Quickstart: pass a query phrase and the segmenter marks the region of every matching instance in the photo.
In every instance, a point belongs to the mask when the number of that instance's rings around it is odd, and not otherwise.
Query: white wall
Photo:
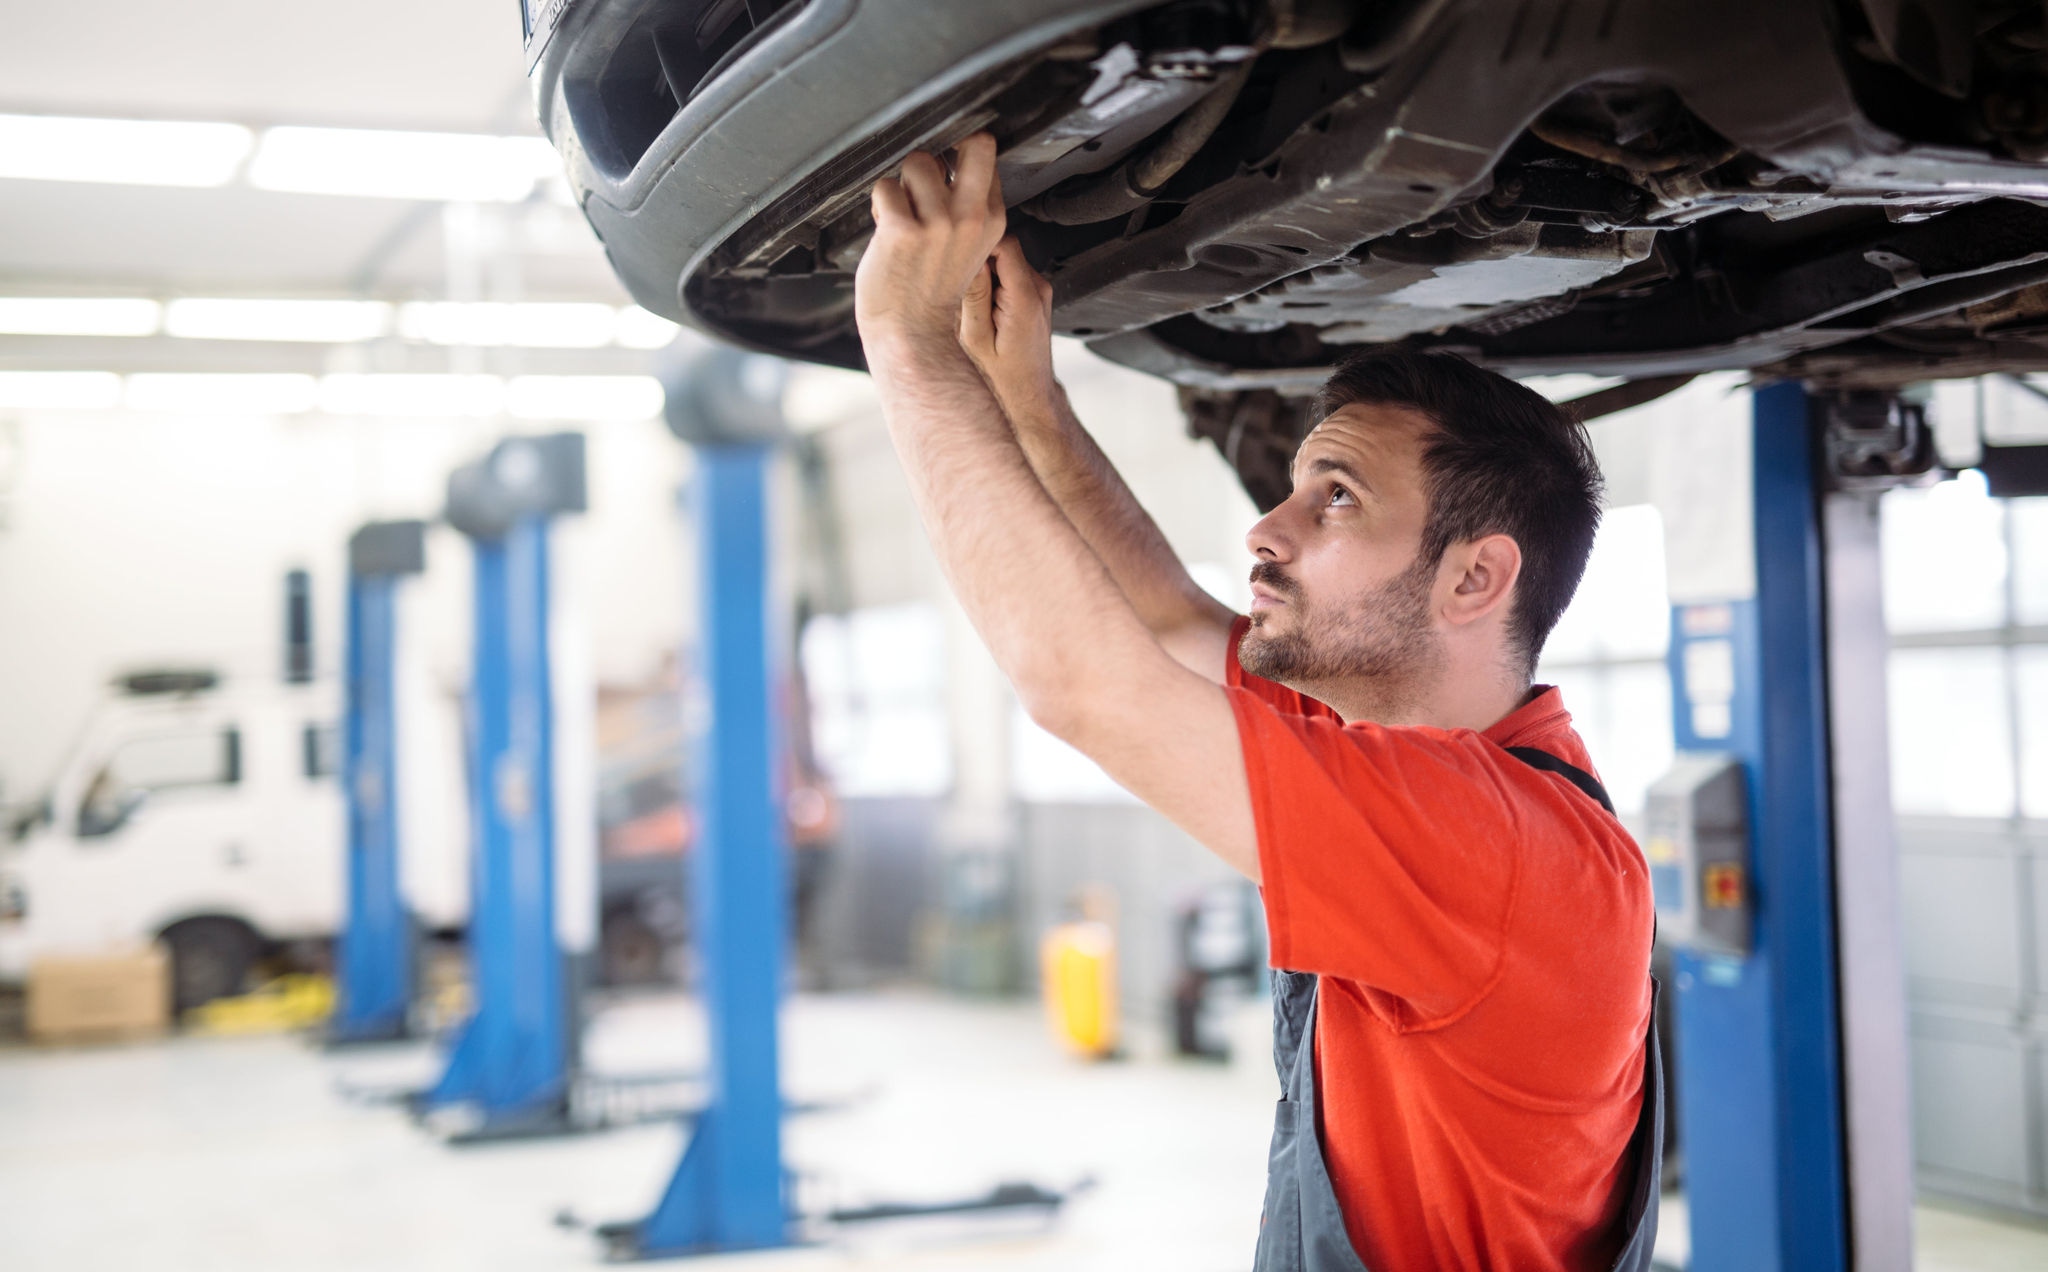
[[[0,523],[0,800],[29,799],[46,782],[110,677],[136,666],[174,664],[213,666],[236,678],[281,675],[284,573],[300,566],[313,572],[317,664],[329,676],[340,669],[346,538],[365,519],[436,516],[449,469],[480,454],[504,431],[497,422],[473,420],[356,420],[325,417],[231,418],[52,411],[14,419]],[[582,537],[594,670],[601,680],[645,679],[680,639],[687,602],[687,554],[673,497],[688,459],[656,420],[580,426],[589,438],[591,512]],[[431,631],[433,680],[451,690],[466,680],[469,579],[465,541],[442,528],[430,545],[430,573],[418,590],[417,619]]]

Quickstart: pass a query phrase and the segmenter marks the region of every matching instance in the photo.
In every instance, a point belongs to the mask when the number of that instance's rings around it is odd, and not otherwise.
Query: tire
[[[166,930],[162,938],[170,949],[174,1009],[178,1014],[207,1002],[241,993],[256,956],[258,943],[250,928],[232,919],[204,918],[184,921]]]
[[[601,934],[601,972],[604,984],[614,987],[643,986],[663,983],[669,979],[667,944],[657,930],[633,909],[618,909],[604,916]]]

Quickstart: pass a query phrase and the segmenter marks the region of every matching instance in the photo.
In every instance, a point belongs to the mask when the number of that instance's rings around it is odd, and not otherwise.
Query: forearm
[[[995,141],[981,132],[958,144],[951,176],[933,155],[906,156],[898,177],[877,180],[871,197],[877,230],[856,272],[856,319],[889,427],[929,539],[961,605],[1035,720],[1097,761],[1108,773],[1249,876],[1258,879],[1255,829],[1235,719],[1227,695],[1174,663],[1032,468],[1015,431],[955,329],[965,327],[985,356],[1002,361],[992,275],[1030,284],[1033,276],[1014,239],[1003,238],[1004,208],[995,174]],[[1051,289],[1039,278],[1029,298],[1038,315],[1030,344],[1044,340]]]
[[[1042,483],[1004,412],[970,360],[951,341],[901,339],[868,350],[888,426],[934,551],[971,622],[1034,716],[1058,712],[1057,697],[1088,697],[1091,681],[1105,667],[1141,665],[1161,652],[1125,592]]]
[[[1062,387],[1055,384],[1047,393],[1002,395],[1002,403],[1030,465],[1046,489],[1130,601],[1138,616],[1175,656],[1204,675],[1219,675],[1233,615],[1230,609],[1201,588],[1110,461],[1074,413]]]

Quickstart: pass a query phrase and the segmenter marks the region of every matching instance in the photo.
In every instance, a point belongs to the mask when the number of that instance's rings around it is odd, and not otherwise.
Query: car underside
[[[1716,368],[1849,390],[2048,367],[2048,3],[2038,0],[981,0],[570,0],[546,11],[529,37],[541,115],[616,269],[641,303],[719,337],[798,358],[858,367],[852,273],[871,231],[866,190],[914,148],[943,149],[974,130],[994,132],[1011,229],[1055,288],[1055,325],[1106,357],[1176,381],[1198,431],[1286,437],[1298,426],[1301,399],[1345,353],[1390,344],[1453,350],[1511,375],[1594,372],[1658,388]]]

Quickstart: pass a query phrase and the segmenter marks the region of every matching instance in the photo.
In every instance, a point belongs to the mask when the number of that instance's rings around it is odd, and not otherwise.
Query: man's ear
[[[1478,539],[1452,545],[1445,553],[1446,574],[1452,587],[1441,608],[1444,617],[1456,626],[1470,623],[1504,608],[1518,578],[1522,563],[1522,554],[1516,541],[1506,534],[1493,534]]]

